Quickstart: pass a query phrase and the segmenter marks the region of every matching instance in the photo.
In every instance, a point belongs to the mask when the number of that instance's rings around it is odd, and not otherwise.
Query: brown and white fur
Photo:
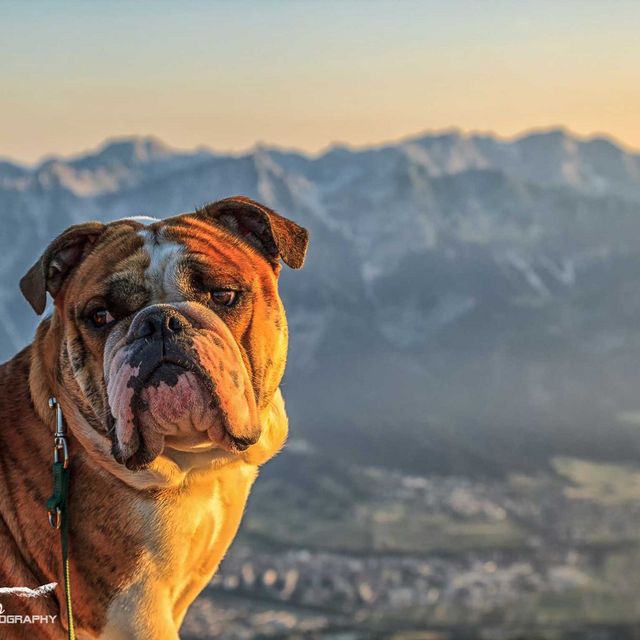
[[[70,432],[70,482],[71,577],[77,638],[174,639],[190,604],[210,580],[236,533],[258,467],[284,446],[288,421],[279,387],[287,355],[287,324],[276,286],[281,260],[295,268],[302,266],[307,244],[307,231],[260,204],[238,196],[163,221],[130,219],[113,222],[76,225],[57,237],[21,282],[21,289],[38,314],[44,312],[47,291],[54,299],[53,313],[39,325],[34,342],[0,369],[0,586],[35,587],[57,581],[54,593],[31,599],[0,595],[5,614],[57,615],[56,624],[2,626],[2,638],[64,638],[66,625],[58,533],[48,526],[45,503],[52,490],[51,465],[55,414],[47,406],[49,396],[58,397]]]

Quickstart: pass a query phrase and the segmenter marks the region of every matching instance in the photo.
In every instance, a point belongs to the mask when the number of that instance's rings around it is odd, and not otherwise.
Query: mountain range
[[[0,161],[0,359],[8,358],[31,339],[37,321],[16,284],[50,240],[67,226],[88,219],[110,220],[131,215],[169,216],[230,195],[244,194],[263,202],[310,229],[311,241],[307,264],[301,272],[282,271],[282,289],[290,324],[290,360],[283,388],[292,419],[291,447],[302,446],[331,458],[419,471],[491,473],[543,464],[557,454],[624,460],[638,457],[640,401],[640,155],[604,137],[583,140],[563,129],[532,132],[510,140],[452,130],[415,136],[389,144],[359,149],[335,145],[317,156],[260,145],[241,154],[220,154],[204,148],[178,152],[154,138],[119,138],[74,158],[50,158],[30,168],[10,161]]]

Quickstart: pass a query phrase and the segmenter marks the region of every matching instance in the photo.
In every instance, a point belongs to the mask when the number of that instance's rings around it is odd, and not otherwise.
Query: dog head
[[[60,337],[54,373],[58,383],[65,386],[88,424],[111,439],[114,459],[133,470],[145,468],[167,447],[183,451],[225,450],[237,454],[257,443],[261,433],[261,411],[272,399],[283,375],[287,346],[287,324],[276,286],[281,260],[295,269],[303,265],[308,239],[305,229],[246,197],[235,197],[213,203],[197,211],[162,220],[132,218],[105,224],[94,222],[73,226],[55,239],[20,283],[22,292],[39,315],[45,310],[47,291],[54,299],[55,308],[51,322]]]

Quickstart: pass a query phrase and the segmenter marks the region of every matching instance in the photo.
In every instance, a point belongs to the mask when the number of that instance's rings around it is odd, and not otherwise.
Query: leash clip
[[[52,528],[57,530],[60,529],[62,519],[62,515],[60,507],[56,507],[55,510],[48,510],[48,517],[49,523]]]
[[[66,427],[65,425],[61,407],[56,398],[52,396],[49,400],[49,408],[56,410],[56,430],[54,436],[54,463],[63,463],[64,468],[67,468],[69,463],[69,456],[68,445],[66,435]]]

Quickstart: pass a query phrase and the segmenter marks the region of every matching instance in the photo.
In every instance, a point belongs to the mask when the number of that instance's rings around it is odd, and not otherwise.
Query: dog
[[[279,385],[284,372],[288,340],[286,317],[277,289],[281,261],[295,269],[303,266],[309,237],[304,228],[249,198],[238,195],[168,219],[127,218],[109,223],[90,222],[70,227],[54,240],[20,282],[21,290],[37,314],[45,312],[47,292],[54,299],[53,313],[38,326],[34,342],[0,368],[0,586],[33,588],[58,582],[58,587],[40,599],[0,596],[5,614],[48,616],[54,624],[0,626],[1,638],[65,639],[67,627],[59,533],[47,524],[46,501],[52,490],[51,466],[56,419],[47,401],[56,396],[69,431],[70,481],[69,511],[70,567],[75,627],[78,639],[175,639],[190,604],[211,579],[237,531],[257,469],[283,447],[289,428]]]

